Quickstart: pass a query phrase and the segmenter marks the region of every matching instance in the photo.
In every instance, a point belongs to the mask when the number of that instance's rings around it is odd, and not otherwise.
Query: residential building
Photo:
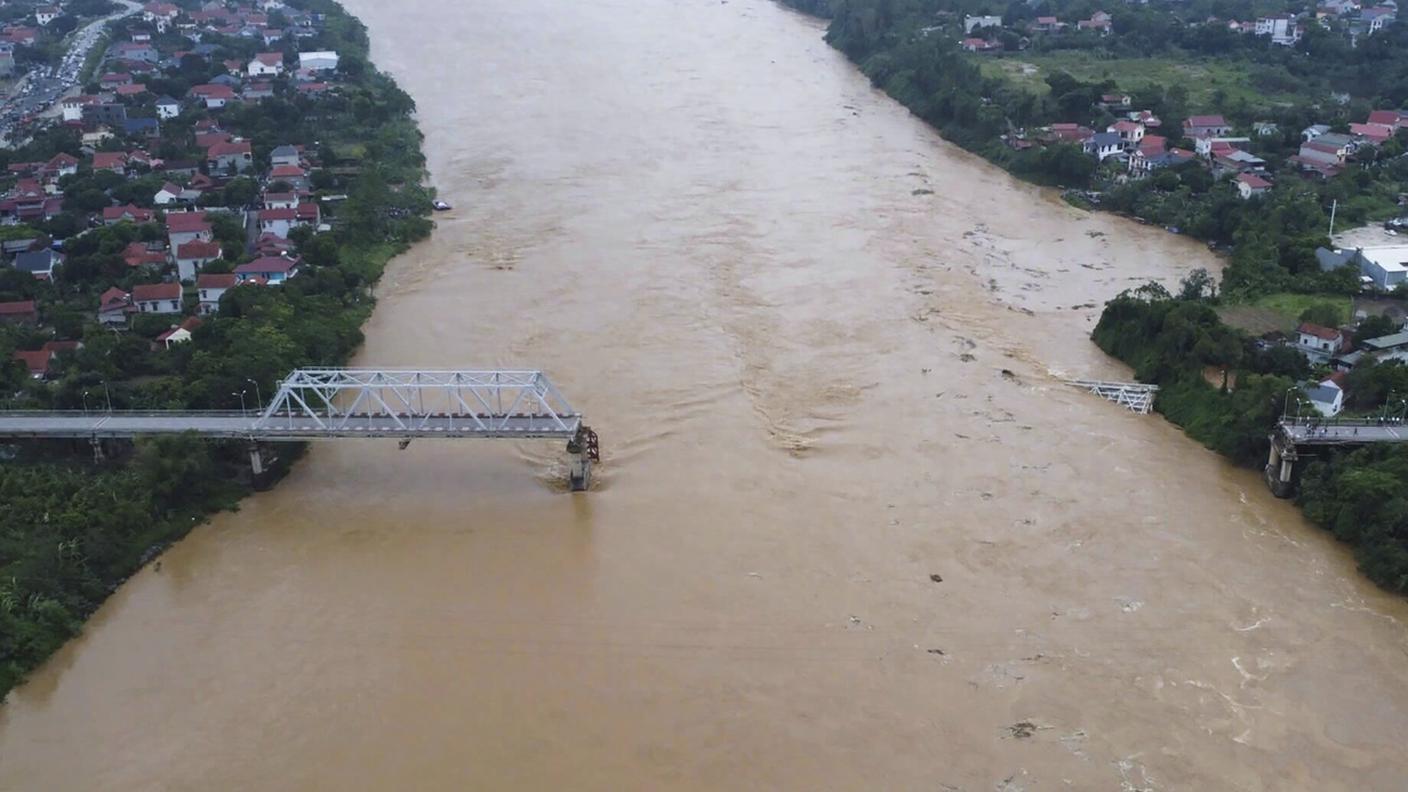
[[[50,350],[36,350],[32,351],[15,351],[11,359],[23,362],[31,378],[41,380],[47,378],[54,355]]]
[[[1349,339],[1343,331],[1304,321],[1298,328],[1296,346],[1313,361],[1322,361],[1348,350],[1349,346]]]
[[[284,72],[283,55],[279,52],[263,52],[257,54],[249,62],[246,70],[249,77],[263,77],[280,75]]]
[[[1195,115],[1183,120],[1183,130],[1186,137],[1194,138],[1225,137],[1231,133],[1232,128],[1222,115]]]
[[[272,150],[270,154],[271,167],[287,166],[300,167],[302,163],[301,155],[296,147],[289,145],[280,145]]]
[[[262,257],[236,267],[234,273],[241,283],[258,278],[264,280],[270,285],[278,285],[297,274],[300,260],[295,258],[277,257]]]
[[[202,323],[199,318],[194,316],[187,318],[178,325],[173,326],[168,330],[157,336],[154,342],[169,350],[175,344],[188,342],[192,340],[192,334]]]
[[[338,69],[340,59],[338,53],[334,51],[316,51],[299,53],[299,69],[307,72],[330,71]],[[1000,17],[997,22],[1000,24]]]
[[[38,324],[38,313],[35,301],[20,301],[0,302],[0,321],[8,324],[33,325]]]
[[[132,298],[139,312],[161,314],[181,313],[182,289],[180,283],[159,283],[138,285],[133,287]]]
[[[965,34],[971,34],[975,29],[992,28],[998,28],[1002,27],[1002,16],[986,15],[971,16],[964,17],[964,30]]]
[[[231,102],[236,101],[237,97],[233,89],[226,85],[214,84],[206,84],[196,86],[190,89],[190,96],[194,99],[203,103],[207,109],[221,109]]]
[[[156,100],[156,110],[158,117],[163,120],[174,118],[180,115],[181,110],[181,106],[179,101],[169,96],[163,95]]]
[[[213,144],[207,150],[207,167],[212,174],[233,172],[238,173],[243,173],[253,167],[252,144],[247,141],[233,141]]]
[[[124,222],[129,222],[137,224],[151,223],[155,216],[154,210],[141,208],[130,204],[125,206],[111,207],[104,208],[102,212],[103,224],[109,226]]]
[[[186,282],[194,281],[202,269],[211,262],[221,257],[222,249],[218,242],[195,240],[183,244],[176,248],[175,257],[179,280]]]
[[[1135,148],[1145,135],[1145,127],[1136,121],[1121,120],[1107,127],[1106,132],[1117,134],[1127,150]]]
[[[239,281],[238,276],[233,273],[223,273],[221,274],[199,274],[196,279],[196,284],[199,300],[198,311],[200,315],[209,315],[217,312],[221,298],[227,290],[234,287]]]
[[[1322,417],[1333,417],[1339,414],[1343,408],[1344,392],[1340,384],[1333,379],[1328,378],[1318,383],[1302,385],[1302,390],[1310,406],[1316,410]]]
[[[1077,26],[1078,30],[1086,30],[1096,32],[1103,36],[1108,35],[1113,31],[1112,17],[1108,13],[1101,11],[1096,11],[1089,19],[1078,21]]]
[[[1285,46],[1293,46],[1301,39],[1302,31],[1295,16],[1290,14],[1279,14],[1266,17],[1257,18],[1253,34],[1260,36],[1269,36],[1272,43]]]
[[[1263,194],[1272,187],[1271,183],[1264,178],[1254,173],[1240,173],[1235,180],[1239,195],[1244,201]]]
[[[1102,162],[1108,158],[1123,155],[1125,147],[1120,135],[1111,132],[1095,133],[1082,147],[1086,153],[1095,157]]]
[[[130,294],[116,287],[111,287],[100,296],[97,319],[100,324],[110,327],[127,325],[129,315],[138,311]]]
[[[209,242],[213,237],[213,230],[204,211],[168,213],[165,220],[168,231],[168,241],[171,249],[175,250],[182,244],[197,240]]]
[[[52,280],[54,276],[54,269],[65,261],[63,254],[47,249],[35,251],[30,251],[18,254],[14,260],[13,265],[16,270],[27,273],[39,280]]]

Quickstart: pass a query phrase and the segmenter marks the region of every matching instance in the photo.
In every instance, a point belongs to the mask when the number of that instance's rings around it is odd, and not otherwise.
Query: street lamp
[[[254,385],[256,392],[258,408],[262,413],[263,408],[262,393],[258,382],[251,378],[246,378],[246,381]]]
[[[104,379],[103,384],[106,404],[108,413],[113,412],[109,388],[107,381]]]
[[[239,391],[241,392],[230,394],[233,396],[237,396],[240,400],[242,416],[247,414],[244,398],[246,391]]]
[[[89,410],[87,400],[90,393],[86,390],[82,394],[84,414],[88,414],[88,408]]]

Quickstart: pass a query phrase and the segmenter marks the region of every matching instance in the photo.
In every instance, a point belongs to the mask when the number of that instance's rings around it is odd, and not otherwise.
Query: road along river
[[[1156,417],[1139,417],[1058,384],[1058,375],[1120,375],[1085,338],[1098,303],[1125,287],[1215,263],[1195,244],[1109,217],[1079,213],[946,144],[867,83],[820,39],[820,25],[762,0],[350,1],[372,30],[376,57],[418,100],[436,185],[459,209],[387,274],[361,363],[541,366],[600,430],[606,456],[593,494],[565,495],[563,449],[527,443],[332,444],[318,447],[282,486],[201,528],[124,586],[76,639],[0,710],[0,788],[17,790],[756,789],[1402,790],[1408,767],[1408,608],[1361,581],[1346,553],[1269,495],[1253,473],[1232,469]]]

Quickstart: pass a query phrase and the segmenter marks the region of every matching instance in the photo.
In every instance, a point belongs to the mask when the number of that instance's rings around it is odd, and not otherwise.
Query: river
[[[1059,375],[1122,376],[1086,339],[1099,303],[1125,287],[1217,264],[1197,244],[1111,217],[1078,212],[941,141],[822,43],[820,24],[762,0],[350,1],[372,31],[375,58],[417,98],[435,184],[459,208],[387,273],[360,363],[544,367],[601,434],[605,456],[593,493],[564,493],[565,452],[545,443],[343,443],[319,445],[280,487],[201,527],[121,588],[75,639],[0,709],[0,787],[7,790],[418,789],[1402,790],[1408,769],[1408,607],[1364,582],[1346,552],[1268,494],[1254,473],[1233,469],[1156,417],[1140,417],[1059,384]]]

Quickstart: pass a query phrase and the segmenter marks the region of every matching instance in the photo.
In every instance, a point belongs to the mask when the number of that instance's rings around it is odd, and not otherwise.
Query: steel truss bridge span
[[[34,412],[0,411],[0,436],[39,438],[86,438],[95,443],[105,439],[190,433],[215,439],[247,440],[252,444],[251,463],[256,473],[263,472],[258,443],[363,438],[397,439],[404,445],[415,438],[557,439],[566,441],[572,458],[571,477],[574,491],[588,487],[591,463],[600,459],[596,436],[542,371],[482,370],[395,370],[339,368],[306,368],[293,371],[280,385],[269,402],[256,411],[193,412],[173,411],[123,412]]]

